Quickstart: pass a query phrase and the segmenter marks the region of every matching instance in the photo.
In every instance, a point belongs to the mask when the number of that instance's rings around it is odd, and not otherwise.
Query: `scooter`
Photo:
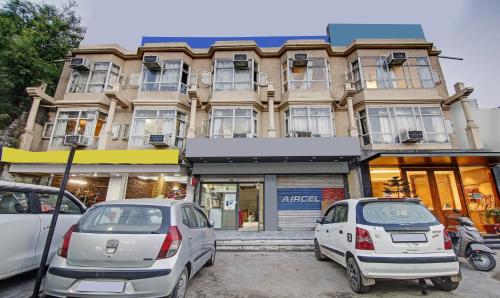
[[[465,258],[476,270],[483,271],[492,271],[496,266],[496,261],[494,257],[495,252],[484,244],[484,240],[472,221],[471,219],[463,216],[458,216],[456,219],[459,225],[457,231],[452,239],[454,246],[454,250],[457,256]]]

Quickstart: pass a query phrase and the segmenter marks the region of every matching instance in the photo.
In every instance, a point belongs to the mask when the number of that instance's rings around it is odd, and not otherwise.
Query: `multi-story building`
[[[46,96],[43,86],[27,90],[34,100],[20,150],[4,148],[2,161],[10,163],[8,174],[23,177],[37,175],[46,183],[58,185],[65,161],[64,138],[68,135],[80,135],[87,147],[77,152],[68,189],[90,201],[143,197],[184,196],[199,203],[215,223],[216,228],[239,230],[272,230],[311,229],[323,209],[336,200],[364,196],[418,196],[440,219],[449,224],[446,215],[455,208],[468,215],[477,212],[476,221],[485,223],[484,210],[500,205],[490,170],[500,154],[480,150],[479,129],[468,122],[467,131],[474,149],[459,149],[453,129],[449,106],[458,100],[466,101],[471,90],[458,83],[455,95],[449,96],[439,61],[440,51],[426,40],[420,25],[363,25],[329,24],[326,35],[216,38],[144,37],[140,48],[132,52],[115,45],[87,46],[73,50],[71,60],[65,64],[55,96]],[[409,182],[399,192],[384,186],[394,175]],[[48,121],[36,121],[41,107],[47,111]]]

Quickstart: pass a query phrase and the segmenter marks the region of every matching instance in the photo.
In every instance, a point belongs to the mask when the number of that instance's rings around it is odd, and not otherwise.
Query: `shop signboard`
[[[332,203],[336,200],[342,199],[344,190],[340,188],[339,189],[335,188],[278,188],[278,210],[322,210],[323,202],[327,201]]]

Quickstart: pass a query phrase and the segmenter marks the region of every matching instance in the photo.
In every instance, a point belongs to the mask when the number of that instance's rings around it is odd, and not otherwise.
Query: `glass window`
[[[40,194],[39,192],[38,196],[40,204],[41,212],[44,213],[53,213],[56,205],[58,194]],[[62,200],[60,211],[61,214],[82,214],[82,211],[78,205],[71,199],[65,196],[64,196]]]
[[[329,224],[334,222],[334,219],[335,211],[337,207],[332,207],[325,215],[323,219],[323,224]]]
[[[207,228],[208,226],[208,221],[204,213],[201,211],[195,208],[195,210],[197,218],[199,225],[200,228]]]
[[[187,219],[189,228],[199,228],[200,225],[199,224],[197,216],[195,210],[192,206],[186,206],[182,208],[185,215],[182,216],[185,216]]]
[[[347,222],[348,214],[348,206],[344,205],[340,205],[336,207],[336,209],[335,214],[333,220],[334,223],[338,223]]]
[[[142,234],[161,233],[169,227],[169,216],[167,211],[163,211],[157,207],[152,207],[128,205],[120,205],[118,206],[109,205],[105,206],[100,206],[89,210],[87,214],[84,216],[79,224],[79,232],[88,233],[103,233]]]
[[[173,109],[149,110],[138,109],[140,110],[135,110],[133,120],[129,144],[132,147],[152,147],[149,143],[149,135],[154,134],[160,134],[169,135],[175,141],[174,146],[181,148],[184,146],[184,141],[186,130],[186,115]]]
[[[15,191],[0,190],[0,214],[13,214],[30,213],[31,211],[29,198],[27,193]]]
[[[444,121],[440,107],[370,107],[358,112],[358,122],[360,126],[359,134],[362,139],[363,144],[394,143],[400,142],[400,134],[410,130],[415,130],[422,131],[424,136],[423,142],[432,143],[448,143],[448,137]]]
[[[90,70],[79,70],[73,69],[71,81],[68,92],[73,93],[101,93],[105,90],[111,90],[118,86],[120,67],[113,63],[109,62],[94,62]]]
[[[97,145],[100,133],[106,118],[106,114],[95,110],[92,111],[59,111],[57,115],[53,130],[50,146],[53,148],[63,147],[64,135],[81,135],[86,137],[90,148]]]
[[[187,93],[187,82],[189,74],[189,65],[181,60],[164,60],[161,69],[151,69],[143,66],[143,71],[142,80],[140,88],[141,91],[169,91]]]
[[[257,78],[256,73],[258,73],[258,65],[253,59],[249,59],[248,67],[244,68],[239,68],[235,67],[232,59],[215,59],[215,65],[214,88],[217,91],[240,90],[249,90],[256,89],[257,85],[256,82]]]
[[[54,125],[54,123],[45,123],[44,126],[42,134],[42,139],[50,139]]]
[[[286,132],[288,136],[293,137],[331,137],[333,134],[333,126],[332,113],[330,107],[291,107],[285,114],[286,127],[287,131]]]
[[[247,138],[256,137],[255,133],[256,129],[255,124],[257,123],[256,119],[257,115],[251,108],[213,108],[211,123],[212,124],[211,133],[211,138]]]
[[[388,224],[389,225],[394,224],[398,225],[403,224],[437,224],[439,223],[429,210],[422,205],[410,202],[382,202],[376,202],[362,203],[361,205],[362,211],[360,220],[369,224],[382,225]]]
[[[284,80],[289,77],[290,81],[289,83],[291,90],[329,90],[329,85],[328,64],[325,58],[309,58],[306,66],[294,66],[291,58],[288,63],[289,67],[289,76],[286,75],[286,72],[283,72]],[[285,64],[282,65],[285,67]]]

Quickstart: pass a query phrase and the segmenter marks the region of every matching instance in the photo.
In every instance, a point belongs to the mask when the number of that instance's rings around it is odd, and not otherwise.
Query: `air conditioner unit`
[[[312,133],[308,131],[296,131],[292,133],[292,136],[295,137],[311,137],[312,135]]]
[[[392,52],[386,59],[386,63],[388,66],[401,65],[407,60],[407,56],[405,52]]]
[[[172,145],[171,142],[171,135],[165,134],[151,134],[150,136],[149,134],[149,139],[148,143],[154,146],[159,147],[169,147]]]
[[[307,66],[308,60],[308,54],[306,53],[296,53],[295,55],[294,53],[294,58],[292,62],[293,67],[302,67]]]
[[[63,141],[63,145],[67,146],[71,146],[76,144],[79,147],[86,147],[89,145],[89,141],[90,141],[88,137],[83,135],[65,135]]]
[[[76,69],[79,70],[89,70],[91,67],[91,63],[88,59],[81,57],[70,58],[70,68]]]
[[[233,138],[247,138],[247,133],[233,133]]]
[[[234,67],[240,69],[244,69],[248,68],[250,64],[248,59],[247,54],[234,54],[233,57],[233,61]]]
[[[408,130],[401,133],[400,134],[399,138],[401,143],[417,143],[423,140],[423,132],[419,130]]]
[[[158,56],[154,55],[145,55],[143,58],[143,64],[149,69],[157,70],[162,68],[161,67],[160,59]]]

